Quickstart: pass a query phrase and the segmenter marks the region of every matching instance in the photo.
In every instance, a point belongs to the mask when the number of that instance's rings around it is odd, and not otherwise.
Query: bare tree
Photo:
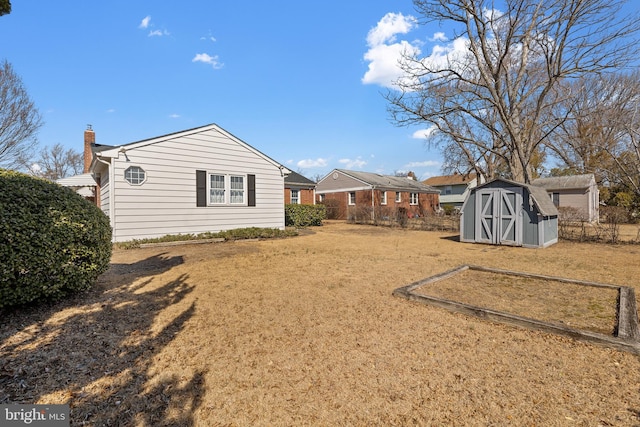
[[[41,116],[25,90],[19,76],[14,72],[12,66],[5,60],[0,67],[0,167],[10,168],[18,165],[20,158],[29,157],[29,153],[36,142],[35,138],[38,130],[42,125]]]
[[[65,149],[59,142],[51,147],[44,147],[35,159],[21,159],[20,162],[31,174],[54,181],[66,177],[76,175],[82,173],[84,165],[84,159],[82,154],[72,149]]]
[[[551,137],[548,147],[556,158],[568,169],[581,173],[594,173],[598,182],[627,189],[640,199],[640,111],[638,111],[640,100],[640,71],[627,74],[619,73],[603,76],[592,76],[580,79],[567,85],[567,96],[562,108],[568,110],[567,119]]]
[[[540,156],[543,144],[551,133],[566,120],[566,116],[556,114],[556,105],[564,95],[559,85],[563,80],[619,69],[634,59],[637,51],[635,36],[640,28],[638,19],[620,16],[624,1],[608,0],[504,0],[505,11],[496,10],[492,0],[413,0],[424,22],[449,21],[458,27],[457,41],[466,45],[465,53],[449,56],[443,61],[432,61],[407,52],[400,63],[405,75],[396,82],[397,91],[389,91],[386,96],[393,121],[398,125],[429,124],[437,129],[440,137],[432,143],[441,147],[450,144],[456,145],[476,170],[485,158],[507,166],[507,177],[522,182],[530,182],[535,176],[535,158]],[[488,167],[482,172],[492,178],[497,169]]]

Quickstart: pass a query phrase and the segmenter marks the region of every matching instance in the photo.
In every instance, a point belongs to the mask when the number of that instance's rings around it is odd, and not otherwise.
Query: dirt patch
[[[459,243],[452,233],[404,230],[329,222],[312,234],[286,239],[115,251],[110,269],[92,290],[53,306],[3,312],[0,328],[0,403],[69,403],[73,425],[178,425],[182,426],[271,425],[640,425],[640,358],[631,354],[559,336],[481,320],[392,297],[393,289],[466,263],[634,287],[640,274],[639,247],[561,242],[543,250]]]

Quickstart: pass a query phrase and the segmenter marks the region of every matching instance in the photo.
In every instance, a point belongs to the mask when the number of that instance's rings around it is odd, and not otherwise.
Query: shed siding
[[[279,169],[272,163],[214,129],[203,132],[174,138],[130,149],[113,161],[115,192],[119,195],[114,210],[114,241],[125,241],[137,238],[150,238],[173,234],[213,232],[246,227],[284,228],[283,189],[284,179]],[[256,206],[196,206],[196,170],[243,175],[254,174],[256,178]],[[134,186],[124,180],[124,170],[130,166],[139,166],[145,170],[146,180],[142,185]],[[248,200],[248,187],[245,179],[245,196]]]
[[[471,192],[468,197],[464,203],[461,211],[462,214],[460,218],[461,224],[462,241],[474,241],[475,239],[475,192]]]
[[[525,188],[525,193],[523,199],[523,208],[521,213],[522,217],[522,234],[523,238],[522,242],[524,246],[536,246],[540,245],[539,238],[540,217],[536,208],[529,203],[530,199],[528,191]]]

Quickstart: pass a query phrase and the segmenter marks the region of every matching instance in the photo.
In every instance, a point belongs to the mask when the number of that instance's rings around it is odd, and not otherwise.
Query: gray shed
[[[535,248],[546,247],[558,242],[558,211],[544,188],[511,181],[499,178],[472,189],[468,195],[461,209],[460,230],[460,241],[467,242],[519,246]]]

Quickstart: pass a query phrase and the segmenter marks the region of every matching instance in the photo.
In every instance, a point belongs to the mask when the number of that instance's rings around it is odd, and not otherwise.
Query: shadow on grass
[[[152,365],[155,357],[174,340],[195,311],[195,303],[186,299],[193,289],[187,282],[189,276],[185,274],[161,284],[155,276],[183,263],[182,257],[165,257],[161,254],[132,264],[113,264],[92,289],[55,304],[0,311],[3,320],[0,330],[0,403],[67,403],[71,409],[71,425],[166,425],[187,426],[194,425],[194,413],[201,403],[205,372],[194,372],[190,378],[166,373],[152,374]],[[170,307],[174,315],[170,317],[162,311]]]

